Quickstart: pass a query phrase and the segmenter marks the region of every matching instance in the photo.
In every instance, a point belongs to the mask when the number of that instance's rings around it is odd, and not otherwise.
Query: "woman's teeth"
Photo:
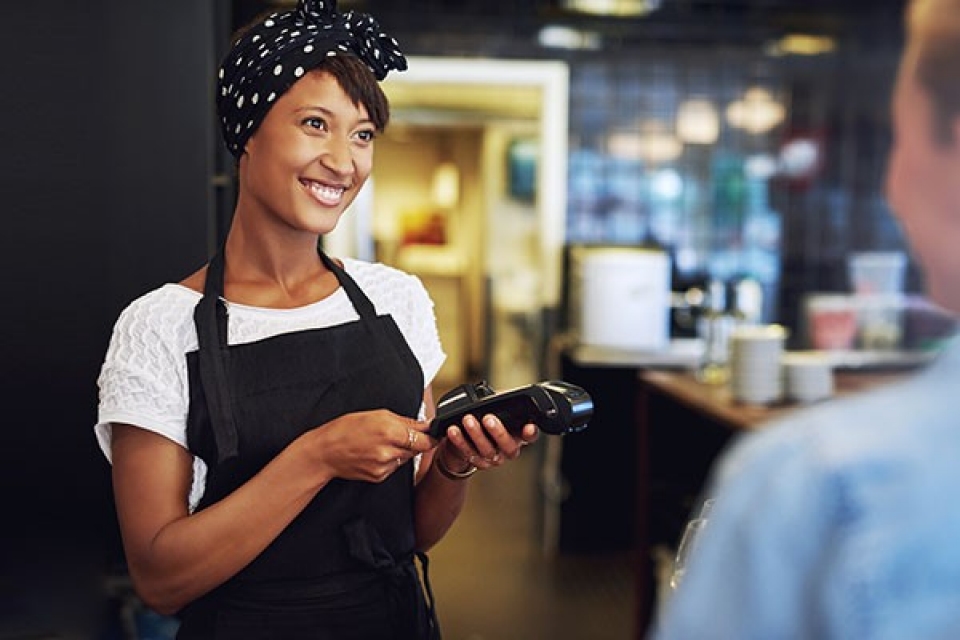
[[[304,184],[317,200],[325,204],[335,204],[339,203],[345,190],[343,187],[334,187],[311,181],[305,181]]]

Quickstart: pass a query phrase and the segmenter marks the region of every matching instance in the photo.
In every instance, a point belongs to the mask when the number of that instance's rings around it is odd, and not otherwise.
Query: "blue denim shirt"
[[[740,439],[718,460],[707,494],[716,498],[679,588],[663,608],[663,616],[650,634],[658,640],[717,639],[756,640],[802,639],[899,640],[960,638],[960,342],[955,338],[932,364],[907,380],[798,411]]]

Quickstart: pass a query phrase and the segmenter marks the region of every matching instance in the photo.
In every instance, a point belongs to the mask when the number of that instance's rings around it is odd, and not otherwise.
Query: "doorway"
[[[498,390],[536,381],[543,375],[544,345],[549,333],[543,322],[559,306],[562,282],[562,254],[566,223],[568,68],[565,62],[409,57],[407,72],[391,74],[382,84],[391,102],[391,126],[378,143],[373,176],[369,226],[374,258],[418,275],[434,298],[441,337],[449,357],[434,386],[439,392],[468,380],[486,377]]]

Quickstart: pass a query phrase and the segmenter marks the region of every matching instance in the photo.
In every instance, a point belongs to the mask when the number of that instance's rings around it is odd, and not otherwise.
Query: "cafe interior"
[[[644,637],[669,591],[677,546],[718,453],[734,437],[786,412],[884,384],[923,367],[955,330],[953,321],[924,299],[923,280],[884,196],[890,93],[902,44],[902,0],[460,0],[339,0],[339,8],[369,12],[401,43],[410,68],[383,81],[392,108],[390,127],[377,143],[373,177],[324,246],[331,254],[387,263],[419,276],[432,298],[447,359],[433,385],[436,397],[463,383],[483,380],[498,392],[557,378],[581,386],[593,399],[593,415],[586,428],[563,436],[544,435],[514,464],[473,478],[464,515],[431,554],[431,578],[444,637],[453,640],[624,640]],[[59,397],[44,430],[17,436],[5,454],[5,493],[23,516],[9,532],[0,581],[0,638],[172,639],[176,623],[142,608],[125,577],[110,500],[109,469],[93,442],[97,371],[115,314],[126,301],[165,280],[175,280],[204,260],[229,221],[233,180],[229,156],[218,146],[207,79],[233,30],[264,12],[293,5],[289,0],[191,0],[140,5],[100,0],[84,11],[66,7],[54,19],[26,5],[13,10],[24,24],[58,19],[79,68],[141,44],[157,85],[146,88],[131,80],[134,62],[118,58],[115,72],[89,86],[68,72],[56,92],[25,76],[23,82],[51,100],[64,89],[91,96],[86,113],[101,143],[79,155],[48,133],[39,134],[69,171],[70,196],[48,187],[39,197],[32,171],[4,179],[19,207],[61,217],[80,203],[90,219],[57,223],[68,230],[55,249],[101,286],[56,344],[13,351],[7,389],[20,398],[41,382]],[[21,330],[26,344],[58,316],[47,295],[15,284],[45,319]],[[67,22],[111,36],[75,43]],[[150,153],[142,153],[143,121],[159,128]],[[26,463],[52,436],[57,443],[42,465]],[[23,133],[11,143],[29,158],[37,140]],[[48,54],[23,35],[21,44],[42,64]],[[19,231],[40,237],[45,223],[31,217]],[[39,128],[43,111],[18,113]],[[129,218],[130,202],[145,215]]]

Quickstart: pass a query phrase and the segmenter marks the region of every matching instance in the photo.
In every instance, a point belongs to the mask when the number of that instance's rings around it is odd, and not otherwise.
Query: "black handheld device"
[[[436,438],[443,437],[449,426],[460,425],[464,416],[471,414],[480,419],[487,414],[495,414],[511,433],[519,433],[525,424],[534,423],[542,432],[553,435],[563,435],[584,430],[593,414],[593,402],[589,394],[581,387],[559,380],[549,380],[497,393],[485,382],[463,384],[445,393],[438,401],[436,417],[431,421],[428,434]]]

